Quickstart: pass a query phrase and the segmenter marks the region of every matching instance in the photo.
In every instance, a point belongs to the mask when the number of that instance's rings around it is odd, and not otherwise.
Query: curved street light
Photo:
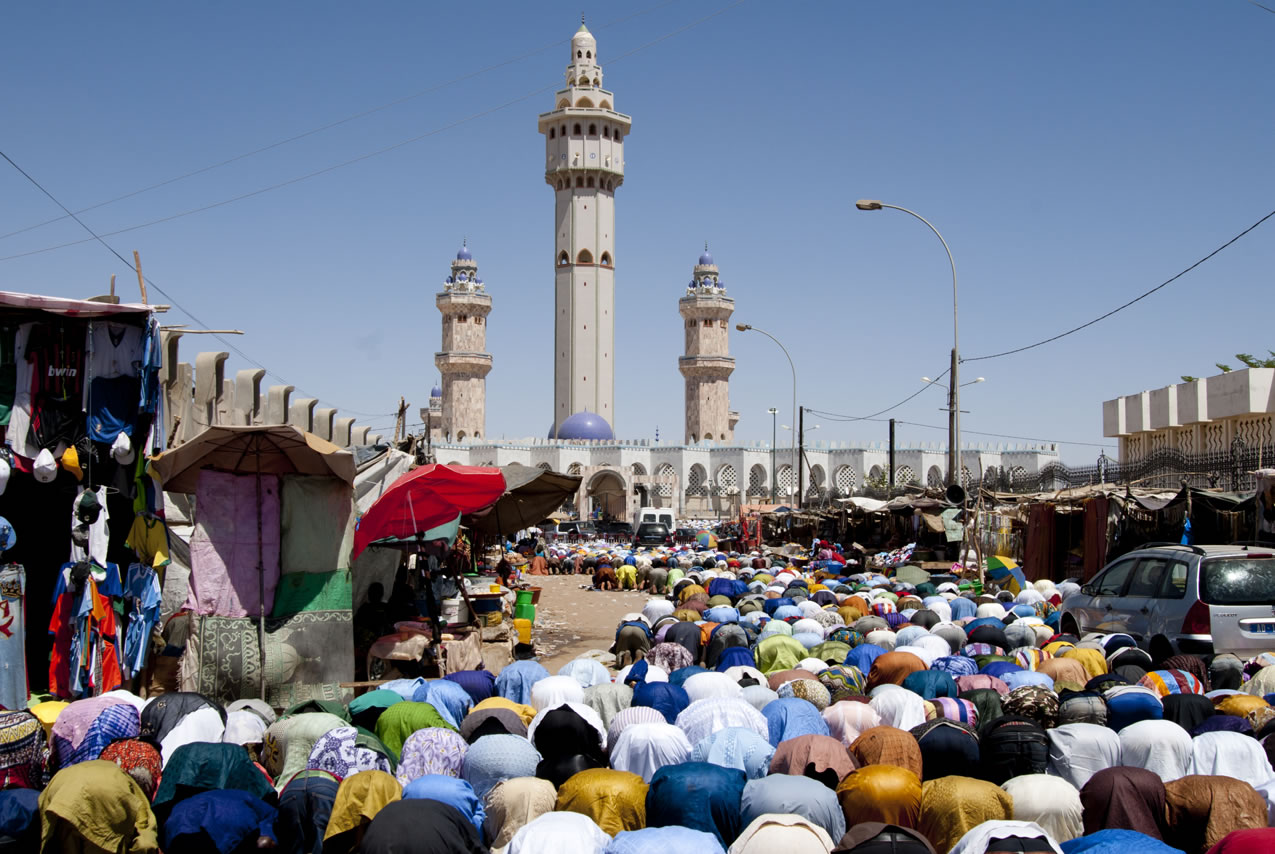
[[[875,200],[861,199],[856,202],[856,208],[862,211],[876,211],[884,209],[897,210],[908,214],[924,223],[938,238],[946,251],[952,273],[953,311],[953,343],[950,373],[949,406],[949,484],[960,483],[960,446],[959,367],[960,363],[957,300],[957,276],[953,257],[949,247],[942,235],[933,224],[919,214],[909,209]]]
[[[797,377],[794,364],[786,348],[776,337],[766,331],[748,324],[738,323],[735,328],[741,332],[756,331],[770,339],[780,347],[789,363],[792,374],[793,392],[792,396],[793,424],[797,422]],[[797,460],[797,438],[794,432],[792,447],[792,470],[795,476],[799,468],[799,464]],[[798,506],[800,506],[801,496],[798,495],[796,499]]]

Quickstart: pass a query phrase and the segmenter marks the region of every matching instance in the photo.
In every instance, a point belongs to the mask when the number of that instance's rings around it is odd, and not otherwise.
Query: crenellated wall
[[[343,447],[376,444],[383,440],[381,434],[370,434],[368,427],[357,427],[355,417],[341,416],[337,408],[319,407],[317,398],[293,398],[294,387],[286,385],[262,386],[266,371],[260,368],[239,370],[231,380],[224,375],[228,352],[201,352],[194,357],[194,365],[180,360],[179,343],[183,334],[181,330],[162,331],[163,364],[160,374],[164,406],[164,434],[169,447],[185,442],[209,426],[218,425],[232,426],[290,424]]]

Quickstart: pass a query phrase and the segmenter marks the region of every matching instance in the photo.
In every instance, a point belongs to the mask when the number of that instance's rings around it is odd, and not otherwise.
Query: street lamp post
[[[855,207],[863,211],[874,211],[884,209],[892,209],[906,213],[921,221],[934,232],[941,242],[947,254],[952,273],[953,309],[953,346],[951,354],[949,393],[949,475],[948,480],[949,484],[960,484],[960,442],[959,367],[960,363],[957,300],[957,280],[955,264],[949,247],[942,235],[928,220],[915,212],[899,206],[884,203],[878,200],[858,200]]]
[[[772,407],[768,409],[768,413],[772,415],[772,443],[770,457],[771,504],[776,504],[775,456],[777,437],[777,408]]]
[[[794,424],[797,419],[797,377],[794,364],[786,348],[776,337],[765,331],[750,324],[736,324],[736,329],[741,332],[756,331],[769,338],[780,347],[789,363],[792,374],[793,388],[792,403]],[[798,471],[799,463],[796,457],[797,450],[796,443],[796,437],[794,433],[792,448],[792,470],[794,474]],[[800,508],[801,496],[797,495],[796,500],[798,508]]]

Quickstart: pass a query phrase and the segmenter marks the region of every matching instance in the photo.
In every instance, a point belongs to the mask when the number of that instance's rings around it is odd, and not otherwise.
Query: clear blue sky
[[[736,320],[765,328],[787,342],[800,371],[800,403],[856,416],[893,405],[946,367],[951,344],[950,277],[942,247],[922,224],[898,212],[857,213],[855,198],[874,197],[917,210],[936,224],[951,245],[959,272],[963,354],[970,357],[1033,341],[1090,319],[1176,273],[1275,208],[1275,15],[1246,2],[742,2],[692,28],[656,41],[726,7],[731,0],[648,1],[585,7],[616,108],[633,116],[625,183],[617,193],[617,429],[623,437],[681,439],[683,415],[678,300],[705,239],[737,304]],[[377,157],[229,205],[107,238],[126,257],[140,249],[146,274],[208,326],[246,330],[233,344],[297,388],[385,429],[401,394],[418,410],[434,382],[440,322],[432,300],[465,234],[496,304],[489,324],[488,435],[544,435],[551,419],[552,207],[535,116],[551,108],[581,11],[579,3],[232,3],[148,4],[24,3],[7,15],[1,148],[75,211],[429,89],[426,94],[265,152],[82,215],[96,231],[112,232],[258,190],[438,130]],[[964,393],[965,430],[1101,443],[1101,400],[1213,372],[1212,363],[1275,347],[1270,318],[1275,219],[1192,274],[1099,326],[1025,354],[963,366],[965,378],[987,377]],[[136,293],[130,271],[94,242],[9,259],[86,236],[66,219],[0,241],[0,288],[81,297],[104,291],[111,272],[127,297]],[[766,338],[731,333],[737,367],[730,390],[742,440],[770,439],[769,406],[790,407],[789,366]],[[0,234],[43,222],[60,212],[7,164],[0,164]],[[891,414],[907,421],[943,425],[945,394],[933,388]],[[816,418],[819,440],[884,440],[884,423],[839,424]],[[945,431],[902,426],[902,441],[942,442]],[[1088,464],[1100,448],[1067,443],[1064,460]],[[205,337],[183,341],[183,358],[221,345]],[[232,354],[229,372],[249,364]]]

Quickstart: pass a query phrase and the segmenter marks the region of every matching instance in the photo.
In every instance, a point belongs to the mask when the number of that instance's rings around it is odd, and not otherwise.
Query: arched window
[[[554,128],[550,128],[549,137],[550,139],[554,139],[556,136],[556,129]]]
[[[573,134],[577,136],[581,135],[581,125],[577,122],[573,127]]]
[[[589,79],[585,76],[581,76],[577,81],[577,85],[582,86],[589,86]]]
[[[604,126],[603,131],[603,137],[610,139],[610,130],[608,126]]]
[[[593,264],[593,257],[590,251],[586,249],[582,249],[578,254],[577,259],[577,263],[582,264]]]
[[[560,130],[560,135],[565,137],[567,134],[567,125],[563,124]],[[565,102],[560,106],[569,106]]]
[[[759,464],[756,464],[751,467],[749,474],[748,495],[753,496],[763,495],[768,492],[767,483],[767,473],[765,467]]]
[[[600,108],[608,110],[613,109],[611,104],[608,100],[604,99],[599,104]]]
[[[622,137],[620,131],[617,130],[615,133],[613,138],[616,143],[620,142]]]
[[[583,188],[584,184],[583,177],[577,175],[575,186],[578,188]]]
[[[466,433],[463,431],[458,431],[456,435],[457,441],[463,441],[466,437]]]
[[[558,255],[557,264],[561,266],[570,264],[568,253],[564,250]]]
[[[667,498],[672,496],[673,492],[673,485],[672,481],[676,481],[676,472],[672,465],[664,463],[656,468],[654,476],[662,478],[669,482],[662,483],[656,486],[656,495]]]
[[[558,179],[557,184],[557,189],[560,190],[564,189],[564,183],[562,179]]]
[[[595,187],[595,179],[591,176],[589,176],[586,181],[586,187],[591,188]]]
[[[714,484],[720,494],[729,495],[737,494],[739,492],[738,485],[738,478],[735,468],[729,464],[723,464],[717,471]],[[725,439],[725,435],[722,435],[721,439]]]
[[[588,136],[597,136],[597,128],[596,124],[589,124]]]
[[[604,252],[600,259],[600,263],[605,266],[612,266],[612,260],[609,252]]]
[[[856,487],[858,479],[856,471],[848,465],[843,465],[837,469],[834,478],[836,488],[845,496],[850,496]]]
[[[582,58],[582,52],[578,50],[577,51],[577,58]]]
[[[570,106],[570,101],[564,98],[558,102],[557,107],[558,109],[562,109],[566,108]],[[563,135],[565,135],[566,131],[564,126],[562,130]]]
[[[576,105],[577,107],[586,108],[591,108],[594,106],[592,100],[586,97],[582,97],[577,100]]]
[[[943,473],[938,466],[931,466],[927,473],[927,486],[931,488],[940,488],[944,486],[944,477]]]
[[[592,58],[591,51],[586,51],[586,58]]]
[[[595,88],[600,86],[600,79],[595,77],[592,84]]]
[[[708,479],[706,471],[702,465],[696,463],[691,468],[688,474],[688,480],[686,492],[686,496],[703,496],[708,494],[707,483]]]

